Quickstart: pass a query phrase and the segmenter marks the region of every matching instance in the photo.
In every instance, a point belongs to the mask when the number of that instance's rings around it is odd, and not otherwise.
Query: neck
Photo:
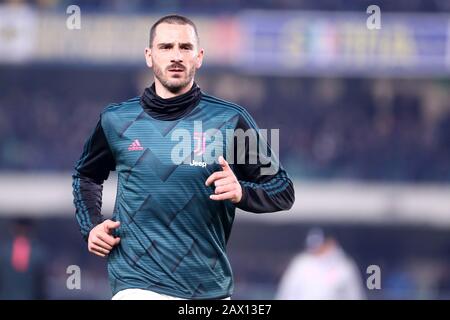
[[[164,99],[172,98],[183,94],[187,92],[192,88],[194,81],[194,79],[191,80],[189,84],[176,93],[174,93],[170,91],[165,87],[155,78],[155,88],[156,94],[160,97]]]
[[[164,96],[161,92],[157,93],[157,83],[156,83],[145,89],[141,97],[141,104],[145,111],[152,117],[159,120],[178,120],[192,111],[199,103],[202,97],[201,89],[193,82],[190,89],[185,92],[184,90],[176,95]]]

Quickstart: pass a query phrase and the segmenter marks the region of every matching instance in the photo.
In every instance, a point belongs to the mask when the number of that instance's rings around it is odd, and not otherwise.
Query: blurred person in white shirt
[[[278,300],[356,300],[365,299],[365,291],[359,270],[355,263],[343,250],[334,238],[325,234],[322,229],[312,229],[308,234],[306,240],[306,247],[305,251],[295,256],[282,277],[276,297]]]

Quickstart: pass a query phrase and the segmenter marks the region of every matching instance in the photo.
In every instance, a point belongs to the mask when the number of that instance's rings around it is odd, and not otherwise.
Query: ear
[[[149,68],[152,68],[152,52],[150,48],[148,47],[146,48],[145,49],[145,57],[146,63]]]
[[[202,49],[204,48],[200,49],[197,55],[196,69],[197,68],[198,70],[201,66],[203,61],[204,52],[204,49]]]

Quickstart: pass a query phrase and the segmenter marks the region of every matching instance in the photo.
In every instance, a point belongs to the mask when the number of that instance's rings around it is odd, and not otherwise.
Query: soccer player
[[[109,105],[101,114],[95,129],[85,144],[81,157],[77,163],[73,177],[73,192],[77,220],[90,252],[102,257],[108,256],[108,272],[114,299],[225,299],[231,297],[233,290],[232,270],[226,254],[226,246],[231,230],[236,208],[256,213],[271,212],[290,209],[294,201],[293,183],[278,162],[277,170],[269,175],[261,173],[268,155],[258,154],[257,162],[248,160],[256,151],[247,142],[241,150],[224,138],[222,152],[212,164],[202,161],[207,149],[205,132],[212,129],[224,133],[228,129],[257,130],[255,122],[245,109],[237,105],[203,93],[194,81],[195,71],[201,67],[204,53],[200,46],[196,27],[192,21],[182,16],[170,15],[160,19],[151,27],[149,46],[145,51],[146,63],[154,72],[154,84],[146,89],[142,95],[122,103]],[[112,219],[103,219],[101,212],[103,182],[114,169],[118,171],[117,197]],[[181,143],[172,136],[175,131],[191,133],[181,144],[194,146],[192,154],[199,161],[177,163],[173,161],[173,149]],[[226,160],[231,148],[238,153]],[[203,131],[195,131],[199,121]],[[265,141],[259,134],[258,141]],[[246,160],[238,162],[234,157]]]

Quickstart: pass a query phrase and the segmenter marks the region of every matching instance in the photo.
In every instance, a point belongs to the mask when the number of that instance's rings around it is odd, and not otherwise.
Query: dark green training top
[[[210,299],[230,297],[233,291],[233,280],[231,267],[226,254],[226,246],[231,230],[236,207],[247,211],[263,213],[290,209],[294,201],[293,184],[281,166],[272,174],[261,174],[265,156],[260,154],[256,162],[249,163],[248,154],[253,153],[248,140],[243,151],[226,139],[227,131],[237,129],[258,129],[250,115],[241,106],[204,94],[195,83],[190,91],[174,98],[163,99],[156,95],[154,86],[147,88],[142,96],[117,104],[110,105],[102,112],[97,126],[85,144],[82,155],[76,165],[73,177],[73,188],[76,217],[85,240],[93,227],[103,221],[101,210],[103,182],[114,169],[118,172],[118,183],[116,201],[112,219],[122,222],[114,234],[122,240],[108,255],[108,273],[113,294],[128,288],[138,288],[187,299]],[[206,186],[205,181],[213,173],[222,169],[218,163],[204,160],[208,154],[216,158],[221,154],[228,160],[243,189],[243,198],[237,205],[228,200],[220,201],[211,200],[209,196],[214,193],[214,185]],[[214,132],[222,134],[224,140],[213,140]],[[228,157],[231,147],[236,154],[232,159]],[[247,163],[239,163],[237,158],[245,159]]]

